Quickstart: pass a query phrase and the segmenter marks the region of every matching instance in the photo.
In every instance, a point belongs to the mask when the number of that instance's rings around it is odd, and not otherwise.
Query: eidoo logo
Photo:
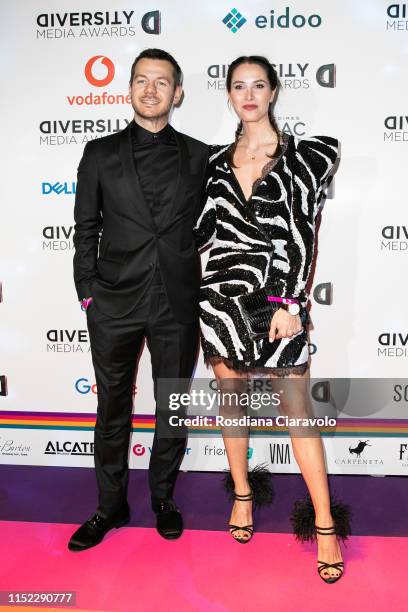
[[[302,14],[293,14],[291,7],[286,6],[281,13],[271,8],[269,15],[258,15],[255,19],[255,26],[260,29],[276,29],[301,28],[306,27],[315,28],[320,27],[322,23],[322,17],[318,14],[313,14],[306,16]],[[236,33],[248,20],[236,9],[234,8],[221,20],[231,32]]]
[[[86,63],[84,71],[86,78],[91,85],[98,87],[103,87],[109,84],[113,80],[115,73],[115,68],[113,62],[107,57],[100,55],[98,55],[93,57]],[[93,73],[93,69],[95,64],[98,60],[102,60],[99,62],[104,65],[107,69],[107,73],[105,77],[101,79],[96,77]]]

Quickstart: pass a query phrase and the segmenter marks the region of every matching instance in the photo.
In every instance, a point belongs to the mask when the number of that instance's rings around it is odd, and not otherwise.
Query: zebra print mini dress
[[[290,373],[303,374],[307,368],[309,355],[307,328],[308,316],[306,308],[308,297],[308,286],[314,253],[316,217],[322,201],[324,190],[331,180],[339,148],[339,140],[326,136],[314,136],[302,139],[283,133],[279,155],[266,164],[260,178],[254,183],[251,197],[247,202],[236,177],[226,158],[226,151],[231,145],[210,147],[209,169],[206,202],[194,230],[198,248],[202,249],[212,245],[201,286],[200,303],[200,327],[204,358],[207,365],[223,362],[234,370],[265,369],[281,377]],[[275,339],[271,344],[267,338],[256,341],[250,339],[237,302],[239,296],[267,285],[272,286],[275,296],[298,298],[301,309],[302,330],[290,338]]]

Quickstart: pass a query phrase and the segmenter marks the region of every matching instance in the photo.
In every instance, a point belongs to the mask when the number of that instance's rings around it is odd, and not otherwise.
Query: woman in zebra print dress
[[[331,179],[338,152],[338,141],[326,135],[300,139],[279,131],[273,115],[273,105],[280,84],[276,72],[265,57],[252,56],[239,58],[230,65],[227,77],[228,98],[240,120],[233,145],[211,147],[206,202],[195,229],[199,249],[212,245],[203,279],[200,299],[201,335],[205,361],[212,366],[220,390],[245,389],[247,375],[260,370],[272,377],[296,378],[303,381],[303,404],[307,403],[308,357],[307,320],[307,290],[313,259],[315,240],[315,222],[325,187]],[[313,521],[311,537],[318,538],[319,572],[323,580],[333,582],[342,575],[341,551],[333,528],[333,504],[331,507],[321,437],[295,437],[290,431],[295,456],[309,489],[312,502]],[[249,542],[253,532],[252,509],[253,489],[247,461],[248,431],[241,429],[238,437],[224,428],[223,435],[231,472],[234,503],[230,523],[230,534],[241,543]],[[269,339],[251,341],[237,301],[239,296],[265,286],[275,286],[274,296],[295,299],[301,309],[294,315],[282,307],[276,311],[271,320]],[[298,411],[300,417],[308,412],[307,406]],[[314,520],[321,530],[315,536]],[[300,523],[308,519],[301,512]],[[271,262],[271,242],[274,252]],[[335,524],[338,536],[340,527]]]

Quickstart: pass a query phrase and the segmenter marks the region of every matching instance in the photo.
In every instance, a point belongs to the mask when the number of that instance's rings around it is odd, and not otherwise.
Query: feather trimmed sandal
[[[309,541],[317,541],[317,535],[336,535],[338,541],[345,541],[351,533],[350,521],[351,519],[351,511],[349,506],[336,501],[331,501],[330,506],[330,510],[334,523],[331,527],[320,527],[315,524],[315,511],[310,496],[305,499],[299,500],[295,503],[291,518],[294,534],[297,540],[302,542]],[[317,570],[319,575],[326,583],[330,584],[335,582],[340,579],[343,574],[344,568],[344,562],[340,561],[332,564],[318,560],[318,565]],[[340,573],[336,576],[330,576],[324,577],[322,574],[331,567]]]

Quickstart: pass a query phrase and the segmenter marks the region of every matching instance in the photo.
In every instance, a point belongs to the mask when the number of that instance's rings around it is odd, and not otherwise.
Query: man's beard
[[[146,114],[143,110],[139,105],[132,102],[132,106],[134,111],[136,115],[144,119],[149,120],[157,120],[168,117],[172,108],[173,104],[173,100],[171,100],[167,108],[159,110],[156,114]]]

